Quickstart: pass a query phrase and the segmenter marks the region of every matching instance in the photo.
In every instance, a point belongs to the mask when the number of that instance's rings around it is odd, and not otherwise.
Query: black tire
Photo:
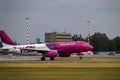
[[[54,57],[50,57],[50,60],[54,60]]]
[[[78,58],[82,59],[84,57],[81,56]]]
[[[45,57],[41,57],[41,61],[45,61],[46,58]]]

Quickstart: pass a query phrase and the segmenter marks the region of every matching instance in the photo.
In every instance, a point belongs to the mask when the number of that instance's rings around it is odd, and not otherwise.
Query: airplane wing
[[[0,49],[0,51],[9,51],[9,49]]]
[[[7,55],[13,53],[7,50],[0,50],[0,54]]]
[[[36,51],[38,53],[43,53],[51,51],[52,50],[46,50],[42,49],[44,50],[36,49],[30,49],[24,48],[20,50],[22,51],[35,52]]]
[[[37,54],[40,53],[44,54],[44,53],[49,51],[42,50],[38,50],[26,49],[20,49],[25,51],[21,52],[19,52],[9,51],[9,49],[0,49],[0,54],[6,55],[10,54],[17,55],[26,55],[24,56],[28,55],[26,56],[31,55],[39,55],[41,54]],[[27,51],[27,55],[26,53]],[[35,52],[35,53],[34,54],[34,52]],[[36,53],[36,52],[37,52],[37,53]]]

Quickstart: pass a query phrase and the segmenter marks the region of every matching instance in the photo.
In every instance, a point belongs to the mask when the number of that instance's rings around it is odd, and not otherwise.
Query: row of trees
[[[93,34],[90,38],[90,44],[94,46],[94,51],[120,51],[120,37],[118,37],[118,36],[112,39],[110,39],[105,35],[107,34],[96,32],[98,33]],[[75,41],[80,40],[87,41],[88,38],[84,38],[86,39],[82,38],[82,37],[79,33],[79,35],[76,34],[72,36],[72,40]]]

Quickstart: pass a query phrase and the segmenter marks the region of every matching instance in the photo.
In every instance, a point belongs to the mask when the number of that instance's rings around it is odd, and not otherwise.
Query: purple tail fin
[[[1,41],[6,44],[11,45],[16,45],[12,40],[7,34],[5,34],[7,33],[2,30],[0,30],[0,33]]]

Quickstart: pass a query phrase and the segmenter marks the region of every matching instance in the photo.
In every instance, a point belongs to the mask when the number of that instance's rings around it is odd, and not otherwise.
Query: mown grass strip
[[[0,62],[0,67],[120,67],[120,62]]]
[[[6,68],[1,67],[0,70],[0,80],[62,80],[60,79],[65,80],[120,80],[120,67],[42,67],[38,68],[34,67],[30,68],[31,67],[4,67]]]

